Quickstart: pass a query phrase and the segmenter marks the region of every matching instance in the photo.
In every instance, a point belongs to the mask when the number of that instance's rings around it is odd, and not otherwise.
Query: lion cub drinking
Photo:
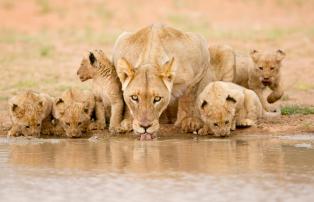
[[[95,106],[95,97],[90,93],[81,91],[77,89],[71,89],[65,92],[64,92],[62,96],[56,99],[53,106],[53,115],[61,126],[65,132],[66,136],[71,137],[81,137],[86,132],[87,132],[91,124],[92,115],[94,111],[96,115],[96,123],[98,121],[103,122],[102,117],[97,116],[99,114],[104,114],[104,108],[101,106]]]
[[[126,112],[126,117],[121,123],[123,116],[124,104],[121,87],[121,84],[117,76],[116,70],[111,62],[107,57],[103,51],[99,50],[95,50],[90,52],[88,56],[84,57],[78,70],[77,74],[82,82],[91,79],[93,80],[93,84],[92,88],[94,94],[98,100],[102,101],[105,108],[112,106],[111,107],[111,113],[109,129],[112,132],[124,132],[132,130],[132,122],[130,114]],[[100,102],[96,104],[101,104]],[[122,124],[120,128],[120,123]]]
[[[267,111],[271,111],[268,103],[273,103],[280,99],[283,95],[283,90],[281,80],[281,65],[282,61],[285,57],[285,53],[281,50],[278,50],[274,52],[262,52],[255,50],[251,51],[250,56],[243,56],[235,54],[235,51],[231,47],[223,45],[218,45],[214,46],[210,46],[209,50],[211,61],[211,68],[215,74],[216,80],[233,82],[250,89],[254,91],[259,97],[264,109]],[[271,94],[267,97],[267,101],[263,96],[264,90],[268,87],[272,90]]]
[[[200,135],[204,135],[212,133],[216,136],[220,136],[222,137],[229,136],[231,130],[235,130],[237,126],[247,127],[252,126],[256,124],[258,118],[265,116],[274,116],[278,114],[267,112],[263,110],[262,105],[258,97],[254,91],[245,88],[233,83],[220,81],[209,83],[199,96],[198,99],[199,108],[201,115],[203,122],[204,120],[205,126],[198,131]]]
[[[51,115],[53,102],[53,98],[46,94],[34,92],[35,91],[28,90],[17,95],[9,99],[9,110],[10,116],[12,123],[12,127],[7,136],[17,136],[21,135],[28,136],[39,137],[43,128],[50,126],[48,126],[51,121],[52,117]]]

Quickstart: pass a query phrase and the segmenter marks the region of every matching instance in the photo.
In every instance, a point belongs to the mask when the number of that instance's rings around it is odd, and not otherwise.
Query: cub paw
[[[106,126],[102,123],[98,122],[94,122],[90,124],[88,129],[91,130],[103,130],[105,127]]]
[[[181,125],[181,129],[184,131],[182,132],[190,133],[196,131],[197,131],[202,127],[203,123],[199,118],[193,117],[188,117],[190,118],[186,118],[182,120]]]
[[[253,120],[249,119],[242,119],[244,120],[240,120],[237,124],[237,126],[244,127],[249,127],[255,125],[255,122]]]

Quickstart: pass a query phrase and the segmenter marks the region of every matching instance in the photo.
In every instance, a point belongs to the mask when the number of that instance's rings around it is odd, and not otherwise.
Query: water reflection
[[[263,138],[249,139],[236,137],[232,139],[212,139],[196,140],[181,139],[147,142],[142,142],[126,138],[122,139],[117,138],[98,141],[97,143],[82,139],[70,140],[61,140],[58,144],[46,142],[41,144],[34,144],[30,143],[23,145],[19,145],[13,144],[9,145],[9,163],[13,166],[22,166],[40,168],[90,170],[94,170],[100,172],[135,173],[167,173],[174,172],[207,173],[213,175],[238,174],[247,173],[260,173],[264,172],[273,173],[277,173],[277,177],[283,176],[290,172],[299,171],[301,170],[310,172],[314,170],[314,149],[300,148],[295,147],[275,138]]]

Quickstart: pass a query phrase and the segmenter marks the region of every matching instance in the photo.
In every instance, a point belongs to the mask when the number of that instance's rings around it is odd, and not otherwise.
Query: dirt
[[[183,30],[201,33],[207,38],[210,44],[229,44],[239,52],[245,54],[252,49],[282,49],[287,53],[282,70],[285,94],[282,100],[277,104],[282,106],[291,105],[314,106],[314,12],[314,0],[275,0],[256,1],[240,0],[212,0],[208,1],[202,0],[187,1],[182,0],[164,1],[127,0],[107,1],[103,2],[98,0],[84,1],[40,0],[18,1],[0,0],[0,7],[0,117],[0,134],[6,134],[6,130],[11,126],[7,110],[7,99],[21,90],[30,88],[57,96],[70,87],[89,88],[89,83],[80,83],[75,73],[82,56],[90,49],[102,48],[110,55],[111,49],[117,36],[124,31],[133,31],[152,23],[165,23]],[[314,132],[314,115],[295,115],[293,116],[283,116],[277,119],[261,121],[257,127],[237,130],[236,133],[251,133],[255,132],[268,133],[285,133]]]

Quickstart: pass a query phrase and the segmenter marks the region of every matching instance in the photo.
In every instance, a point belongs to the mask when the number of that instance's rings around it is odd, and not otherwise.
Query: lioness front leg
[[[132,125],[133,119],[131,114],[130,111],[126,105],[125,107],[125,111],[124,118],[121,123],[120,126],[121,124],[121,131],[124,132],[128,132],[132,131]]]
[[[113,102],[111,102],[111,113],[109,129],[110,132],[115,133],[120,132],[121,128],[120,127],[121,120],[123,115],[123,108],[124,104],[122,98],[120,101],[120,99]]]
[[[184,132],[190,133],[196,131],[197,131],[202,127],[203,123],[201,119],[198,111],[196,107],[195,98],[197,96],[190,95],[187,95],[183,96],[179,99],[177,120],[175,124],[175,126],[180,127],[183,131]]]
[[[281,83],[277,83],[279,84],[276,84],[272,86],[270,86],[270,89],[273,90],[269,96],[268,95],[267,100],[269,103],[273,103],[280,99],[283,95],[284,93]]]

